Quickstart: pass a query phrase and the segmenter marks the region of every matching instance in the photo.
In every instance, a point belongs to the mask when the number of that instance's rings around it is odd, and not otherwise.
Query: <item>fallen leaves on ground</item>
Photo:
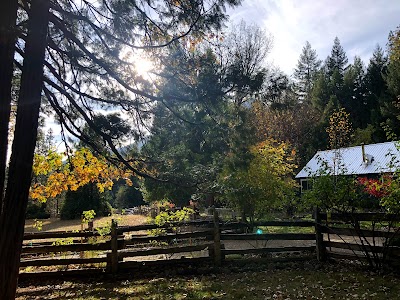
[[[267,265],[252,267],[226,267],[213,274],[182,276],[166,276],[161,275],[146,279],[130,278],[125,274],[125,278],[100,280],[95,278],[82,281],[68,281],[28,282],[22,283],[18,291],[17,299],[21,300],[36,299],[82,299],[89,300],[112,299],[250,299],[290,300],[294,299],[396,299],[400,293],[400,277],[393,274],[382,275],[343,264],[332,264],[321,265],[309,263],[302,265]]]

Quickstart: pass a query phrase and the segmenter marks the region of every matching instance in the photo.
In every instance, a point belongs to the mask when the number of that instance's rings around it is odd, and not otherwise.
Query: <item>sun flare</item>
[[[145,58],[140,57],[136,59],[135,58],[134,65],[135,63],[135,68],[138,74],[142,76],[142,77],[149,76],[149,72],[154,68],[153,64],[150,60]]]

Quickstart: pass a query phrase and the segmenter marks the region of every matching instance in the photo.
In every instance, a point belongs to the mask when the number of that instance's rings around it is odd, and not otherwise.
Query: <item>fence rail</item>
[[[47,239],[58,239],[76,237],[89,238],[87,237],[101,236],[99,232],[93,231],[84,231],[72,232],[60,231],[57,231],[53,232],[46,232],[30,233],[26,233],[24,236],[24,241],[32,240]]]
[[[329,259],[338,259],[357,260],[368,263],[372,267],[391,262],[400,262],[400,248],[392,244],[396,239],[400,241],[400,233],[398,225],[400,221],[400,215],[380,213],[319,213],[318,210],[315,214],[319,224],[318,229],[323,238],[321,244],[322,260]],[[371,228],[366,228],[366,223]]]
[[[113,222],[108,233],[101,235],[95,231],[26,233],[22,253],[21,268],[38,267],[53,267],[56,273],[65,273],[68,266],[80,265],[82,269],[97,269],[102,272],[114,273],[131,268],[136,268],[145,265],[158,265],[167,266],[172,263],[195,262],[204,262],[219,265],[231,255],[249,255],[269,253],[315,252],[315,245],[304,246],[252,247],[245,249],[225,248],[225,242],[242,244],[247,242],[256,241],[266,242],[271,241],[315,241],[315,234],[277,233],[272,234],[232,233],[236,231],[245,232],[251,228],[249,224],[238,222],[221,222],[216,212],[213,220],[205,220],[167,224],[160,226],[153,224],[148,224],[136,226],[118,226]],[[288,220],[290,221],[278,221],[258,222],[252,226],[299,227],[314,227],[314,222]],[[161,229],[164,234],[156,235],[148,234]],[[48,269],[43,270],[41,274],[49,275]],[[86,257],[88,253],[95,257]],[[71,244],[62,244],[64,241]],[[171,228],[176,231],[171,233]]]
[[[358,234],[364,239],[384,239],[389,242],[400,236],[397,231],[371,230],[357,228],[343,228],[343,223],[356,224],[365,220],[373,222],[380,220],[398,221],[397,217],[378,214],[352,214],[352,216],[335,214],[323,214],[315,211],[315,221],[293,220],[258,222],[251,225],[241,222],[221,222],[216,211],[213,220],[206,220],[160,225],[150,224],[135,226],[118,226],[114,221],[105,235],[95,231],[27,233],[25,236],[20,266],[25,276],[37,274],[41,275],[58,274],[78,274],[78,271],[70,268],[80,268],[82,274],[89,272],[115,273],[133,268],[156,265],[164,267],[179,263],[207,263],[219,266],[226,260],[252,258],[256,255],[271,257],[271,261],[282,260],[318,259],[322,261],[329,258],[369,260],[363,252],[370,251],[374,257],[387,255],[389,260],[400,259],[400,247],[383,243],[359,243],[354,237]],[[312,228],[313,233],[244,233],[261,227],[266,230],[271,227]],[[338,228],[332,220],[342,225]],[[159,230],[163,234],[153,235]]]
[[[254,254],[273,253],[294,252],[301,252],[305,251],[309,252],[313,252],[316,250],[316,246],[300,246],[298,247],[287,247],[269,248],[271,247],[265,248],[241,249],[224,249],[223,248],[222,253],[226,255],[233,254]]]
[[[20,267],[37,266],[44,266],[65,265],[73,265],[88,264],[103,263],[107,263],[109,259],[107,258],[109,257],[99,257],[97,258],[76,258],[64,259],[60,258],[50,259],[39,259],[25,260],[20,262]]]
[[[400,221],[400,215],[375,212],[367,212],[365,213],[319,213],[321,220],[344,221],[344,222],[355,221]]]
[[[273,234],[222,234],[221,236],[221,240],[285,240],[283,241],[292,240],[315,240],[315,234],[308,234],[286,233],[281,233],[283,234],[275,233],[277,234],[271,233]]]
[[[358,229],[350,228],[328,227],[322,227],[321,230],[322,233],[327,233],[334,234],[342,236],[357,236],[359,235],[365,237],[385,238],[389,238],[397,236],[399,236],[399,233],[391,231],[371,230]]]

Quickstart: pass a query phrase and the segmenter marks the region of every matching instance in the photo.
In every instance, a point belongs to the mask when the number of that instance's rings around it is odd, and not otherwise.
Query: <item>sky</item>
[[[359,55],[367,66],[373,51],[378,43],[385,50],[389,32],[400,25],[400,0],[243,0],[242,5],[233,9],[228,10],[231,22],[237,23],[243,20],[249,24],[256,24],[270,33],[273,37],[273,46],[268,60],[278,67],[288,75],[292,74],[306,41],[310,41],[311,47],[317,51],[319,59],[324,60],[329,55],[332,48],[334,37],[338,37],[346,53],[350,64],[353,60],[355,55]]]
[[[367,66],[373,51],[378,43],[385,49],[390,30],[395,30],[400,24],[400,0],[243,0],[242,5],[233,9],[228,9],[227,12],[230,16],[230,22],[238,23],[242,20],[249,24],[256,24],[273,36],[273,47],[269,56],[269,62],[278,67],[288,75],[292,74],[305,42],[309,41],[313,49],[317,51],[320,60],[324,60],[330,53],[334,39],[337,35],[351,63],[355,55],[359,55]],[[59,126],[52,122],[47,122],[45,129],[53,128],[55,136],[59,137]],[[64,147],[57,137],[59,150],[63,151]]]

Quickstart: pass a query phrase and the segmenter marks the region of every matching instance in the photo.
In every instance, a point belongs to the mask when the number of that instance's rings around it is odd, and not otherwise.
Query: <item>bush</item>
[[[26,219],[46,219],[50,218],[50,214],[46,211],[46,203],[37,203],[30,201],[28,203],[26,215]]]

